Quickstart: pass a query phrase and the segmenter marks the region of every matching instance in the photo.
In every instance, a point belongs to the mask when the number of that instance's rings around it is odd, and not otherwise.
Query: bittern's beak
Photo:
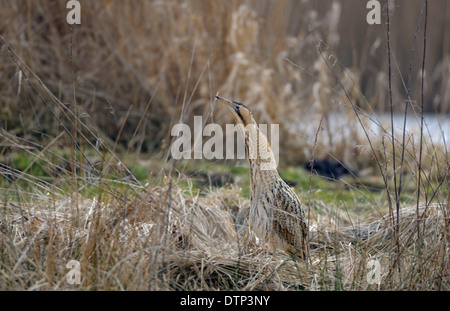
[[[229,107],[234,108],[236,105],[233,101],[223,98],[219,96],[216,96],[214,97],[223,103],[227,104]]]
[[[230,109],[232,111],[233,115],[236,114],[240,115],[239,108],[242,104],[223,98],[219,96],[215,96],[215,98],[222,102],[222,103],[227,104],[227,105]]]

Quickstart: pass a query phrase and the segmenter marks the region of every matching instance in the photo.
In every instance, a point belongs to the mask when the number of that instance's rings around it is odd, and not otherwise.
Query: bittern
[[[227,105],[240,129],[241,134],[243,135],[250,171],[251,205],[249,219],[250,227],[257,237],[276,249],[280,249],[296,257],[306,259],[308,227],[306,223],[304,210],[296,194],[280,177],[276,167],[275,158],[266,136],[259,129],[249,108],[243,104],[216,96],[216,98]]]

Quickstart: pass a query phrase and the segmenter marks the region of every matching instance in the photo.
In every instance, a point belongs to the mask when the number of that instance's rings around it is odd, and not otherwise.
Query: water
[[[443,115],[427,114],[424,115],[423,132],[423,136],[429,139],[431,138],[432,142],[436,144],[447,144],[450,138],[450,115]],[[421,119],[420,115],[408,115],[407,118],[406,129],[406,133],[410,135],[412,134],[416,139],[420,139],[420,133]],[[404,124],[404,115],[398,114],[393,116],[394,128],[394,133],[395,137],[401,137],[403,132]],[[389,131],[391,134],[391,116],[387,114],[382,115],[377,117],[384,129]],[[383,131],[371,121],[371,125],[375,132],[378,127],[379,132]]]
[[[327,119],[323,120],[322,127],[318,137],[319,141],[324,145],[330,145],[344,141],[354,140],[363,141],[367,140],[364,132],[357,118],[353,116],[349,117],[339,113],[330,113]],[[424,125],[423,138],[429,141],[436,145],[447,145],[450,139],[450,115],[444,115],[426,114],[424,117]],[[382,115],[372,115],[368,116],[360,115],[360,117],[370,138],[379,138],[384,134],[391,135],[391,118],[390,114],[384,114]],[[314,141],[317,130],[322,116],[318,115],[314,117],[309,116],[292,127],[296,131],[310,141]],[[420,116],[410,115],[407,116],[406,129],[406,138],[410,140],[413,136],[416,143],[420,140],[420,128],[421,120]],[[397,140],[402,140],[404,121],[404,115],[400,114],[393,115],[394,129],[394,134]],[[330,142],[330,135],[332,140]]]

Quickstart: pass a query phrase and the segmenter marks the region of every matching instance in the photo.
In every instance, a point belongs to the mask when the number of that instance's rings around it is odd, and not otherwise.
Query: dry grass
[[[2,203],[1,232],[2,236],[0,285],[2,290],[19,289],[46,290],[79,288],[87,290],[285,290],[449,290],[449,233],[446,229],[445,206],[436,204],[421,208],[420,212],[426,211],[421,222],[417,222],[415,207],[403,209],[399,232],[400,248],[397,253],[392,235],[392,220],[387,216],[369,218],[356,225],[338,225],[339,219],[329,206],[321,206],[320,215],[313,212],[309,263],[295,262],[285,254],[270,251],[260,244],[248,229],[246,218],[249,202],[241,197],[237,189],[221,189],[202,198],[173,184],[172,189],[170,185],[150,187],[122,202],[105,194],[100,198],[91,200],[80,197],[54,198],[48,195],[37,194],[32,203],[24,203],[19,206],[11,202]],[[381,261],[381,285],[368,285],[367,280],[367,261],[374,259]],[[67,271],[66,264],[71,260],[78,260],[81,265],[81,285],[69,285],[66,280]],[[419,224],[420,239],[416,233]]]
[[[369,27],[365,21],[366,6],[356,7],[349,1],[284,1],[275,4],[272,0],[219,3],[221,2],[195,1],[139,1],[131,3],[108,1],[82,1],[83,21],[72,30],[65,22],[66,4],[60,1],[21,1],[5,2],[0,17],[0,31],[25,62],[61,101],[88,122],[95,124],[103,139],[110,139],[139,152],[161,148],[172,124],[182,112],[189,123],[194,115],[207,115],[213,107],[213,96],[218,92],[245,103],[253,109],[259,123],[281,123],[282,149],[293,151],[283,155],[284,163],[298,164],[309,160],[313,134],[324,114],[337,113],[343,124],[351,124],[342,131],[325,122],[324,133],[318,139],[334,157],[355,164],[355,169],[371,163],[371,156],[361,152],[361,146],[367,145],[349,102],[336,80],[342,81],[354,104],[367,114],[388,112],[387,61],[384,26]],[[8,53],[2,53],[2,62],[0,94],[2,103],[0,121],[4,127],[30,139],[43,139],[41,133],[57,136],[59,124],[20,76]],[[448,23],[450,8],[445,0],[430,5],[430,29],[427,60],[426,113],[449,113],[450,92],[448,84],[450,72],[448,34],[442,24]],[[392,10],[393,90],[395,112],[403,111],[410,52],[415,26],[422,5],[421,1],[398,1]],[[413,60],[412,73],[412,111],[420,111],[418,106],[420,73],[420,53],[416,52]],[[319,48],[336,70],[331,72],[317,52]],[[217,107],[216,122],[232,121],[229,117],[220,117],[221,107]],[[416,50],[422,50],[421,42],[417,39]],[[350,131],[350,135],[339,136]]]
[[[389,109],[385,28],[367,28],[364,6],[358,14],[365,22],[357,24],[352,1],[280,1],[236,1],[136,1],[130,2],[82,1],[82,24],[72,30],[65,22],[66,9],[63,1],[5,1],[0,12],[0,121],[2,125],[0,157],[0,290],[47,290],[60,289],[111,290],[262,290],[449,290],[450,231],[448,185],[449,158],[446,141],[434,141],[432,133],[425,132],[422,151],[413,133],[408,133],[404,148],[399,135],[395,148],[396,157],[405,149],[404,175],[422,195],[401,205],[398,227],[393,208],[392,179],[400,173],[392,167],[393,152],[389,126],[377,121],[374,111],[383,113]],[[369,168],[369,175],[384,178],[383,201],[368,205],[369,213],[362,220],[349,214],[346,205],[359,203],[311,201],[310,262],[295,262],[285,254],[264,248],[248,228],[247,220],[249,201],[236,185],[200,193],[184,176],[184,169],[168,157],[170,127],[181,119],[190,124],[193,115],[209,116],[217,123],[231,121],[212,100],[216,92],[246,103],[253,110],[259,123],[279,123],[282,137],[280,157],[285,164],[302,164],[313,156],[339,158],[355,169]],[[429,40],[425,96],[427,112],[445,114],[450,110],[450,76],[448,34],[442,24],[448,23],[450,7],[444,0],[430,3]],[[394,111],[403,111],[405,85],[411,45],[406,36],[412,35],[422,3],[398,1],[392,10],[393,88]],[[150,165],[149,184],[143,186],[125,163],[133,163],[146,151],[153,151],[156,165]],[[420,66],[414,57],[410,111],[419,118]],[[381,285],[367,283],[367,264],[370,259],[381,261]],[[81,286],[67,284],[68,261],[77,259],[81,266]],[[16,164],[25,155],[25,165]],[[416,175],[421,167],[421,182]]]

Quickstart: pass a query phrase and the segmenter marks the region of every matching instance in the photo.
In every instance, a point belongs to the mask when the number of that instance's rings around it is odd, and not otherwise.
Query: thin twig
[[[425,69],[426,47],[426,34],[427,26],[428,4],[428,0],[425,0],[425,10],[424,33],[424,38],[423,57],[422,61],[421,84],[421,114],[420,137],[419,156],[418,171],[417,194],[417,206],[416,204],[417,217],[419,217],[419,205],[421,190],[421,173],[423,140],[423,133],[424,111],[424,77]],[[418,228],[417,232],[419,238],[420,235],[419,230],[419,221],[418,224]]]
[[[410,90],[412,71],[412,66],[415,50],[415,45],[417,36],[421,22],[424,10],[424,6],[423,5],[417,23],[410,55],[408,76],[406,88],[406,94],[404,116],[402,142],[402,150],[400,163],[399,182],[397,202],[397,208],[399,208],[400,203],[400,199],[402,191],[402,187],[403,169],[406,144],[405,140],[406,132],[407,116],[409,104],[411,103]]]
[[[324,115],[323,115],[320,121],[315,135],[315,139],[312,152],[310,163],[309,187],[309,191],[308,210],[308,218],[307,216],[308,222],[308,229],[310,226],[310,216],[311,204],[312,184],[312,177],[314,165],[314,160],[315,152],[317,144],[318,136],[320,130],[322,126],[323,118],[324,120]],[[308,235],[308,241],[307,245],[309,245],[310,241],[310,235]],[[307,256],[309,259],[309,247],[307,247],[307,252],[308,252]]]
[[[393,175],[394,181],[394,191],[396,206],[396,216],[395,235],[398,237],[396,243],[398,248],[398,240],[400,204],[397,191],[396,164],[395,140],[394,121],[393,107],[392,94],[392,88],[391,57],[390,29],[389,4],[389,0],[386,0],[386,25],[387,43],[388,65],[388,78],[389,100],[390,109],[391,125],[391,132],[392,154]]]

